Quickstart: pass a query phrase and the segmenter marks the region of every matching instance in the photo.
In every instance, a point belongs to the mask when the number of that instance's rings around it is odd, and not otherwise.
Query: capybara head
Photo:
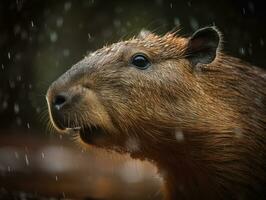
[[[125,41],[119,42],[103,48],[92,53],[76,64],[51,85],[47,93],[47,99],[51,121],[56,129],[60,131],[75,130],[80,133],[81,138],[84,142],[98,146],[111,147],[118,147],[126,151],[139,147],[142,140],[158,141],[170,139],[175,135],[166,135],[163,129],[174,133],[176,129],[185,130],[197,129],[203,123],[207,123],[202,114],[203,112],[199,102],[196,107],[194,103],[205,97],[198,83],[195,73],[198,65],[211,63],[215,58],[219,48],[220,35],[215,27],[207,27],[197,31],[189,38],[180,37],[175,33],[168,33],[163,36],[156,35],[147,31],[142,31],[138,37]],[[144,148],[150,148],[146,143]]]

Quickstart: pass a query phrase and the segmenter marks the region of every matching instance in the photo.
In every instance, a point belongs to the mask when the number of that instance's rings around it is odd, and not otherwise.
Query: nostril
[[[60,95],[56,95],[54,98],[53,104],[57,110],[60,110],[67,102],[67,96],[62,94],[58,94]]]

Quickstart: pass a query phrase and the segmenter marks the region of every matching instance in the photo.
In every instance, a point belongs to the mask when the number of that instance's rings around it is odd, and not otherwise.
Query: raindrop
[[[7,56],[8,54],[8,59],[12,58],[11,57],[11,55],[9,51],[8,53]]]
[[[88,39],[91,39],[91,35],[92,34],[88,33]]]
[[[7,171],[10,172],[11,172],[11,167],[9,166],[7,166]]]
[[[241,55],[245,55],[245,53],[246,53],[244,48],[242,46],[240,49],[239,47],[239,52]]]
[[[25,154],[25,162],[28,167],[29,165],[29,160],[27,154]]]
[[[30,129],[30,125],[28,121],[27,126],[27,128]]]
[[[27,39],[28,35],[28,34],[25,30],[21,32],[21,39],[23,40]]]
[[[22,123],[21,118],[19,117],[17,117],[16,120],[17,125],[20,126]]]
[[[8,103],[5,99],[5,101],[3,101],[2,106],[3,110],[7,109],[8,105]]]
[[[19,159],[19,155],[17,151],[15,151],[14,154],[15,154],[15,158],[18,159]]]
[[[34,24],[32,20],[31,22],[31,26],[34,27]]]
[[[36,109],[36,113],[40,113],[41,110],[40,107],[37,107]]]
[[[41,152],[41,157],[43,160],[45,156],[44,152]]]
[[[17,77],[17,81],[21,81],[22,79],[22,78],[19,74]]]
[[[13,80],[9,80],[9,84],[11,89],[15,88],[15,82]]]
[[[179,27],[181,23],[180,24],[180,19],[176,17],[174,20],[174,25],[178,27]]]
[[[182,130],[178,129],[175,131],[175,139],[179,142],[185,141],[184,140],[184,135]]]
[[[55,176],[55,180],[58,181],[58,176]]]
[[[190,17],[190,25],[193,30],[197,30],[199,28],[199,24],[197,20],[193,17]]]
[[[260,41],[260,45],[263,46],[264,46],[264,41],[261,37]]]
[[[51,42],[56,42],[58,38],[58,36],[56,32],[51,32],[50,34],[50,38]]]
[[[246,13],[246,12],[245,8],[242,8],[243,15],[247,14]]]
[[[3,64],[2,63],[1,67],[3,71],[4,69],[5,68]]]
[[[70,50],[68,49],[64,49],[63,52],[63,56],[68,57],[70,54]]]
[[[249,2],[248,5],[250,11],[254,13],[255,9],[254,4],[251,2]]]
[[[171,2],[170,4],[170,8],[172,9],[173,8],[173,4]]]
[[[14,33],[16,36],[19,32],[20,34],[21,29],[19,25],[15,25],[14,28]]]
[[[72,6],[71,2],[66,2],[64,5],[64,7],[65,11],[69,11],[70,10]]]
[[[19,192],[19,199],[24,200],[28,199],[27,196],[28,195],[24,192]]]
[[[250,43],[248,48],[248,52],[251,56],[253,52],[252,48],[252,44]]]
[[[17,60],[21,60],[22,55],[20,54],[22,53],[17,53],[15,56],[16,61]]]
[[[121,26],[121,21],[117,19],[113,21],[115,27],[117,28]]]
[[[20,109],[18,104],[16,102],[14,105],[14,113],[17,114],[18,114]]]
[[[127,21],[126,24],[128,27],[132,26],[131,22],[129,21]]]
[[[162,5],[163,1],[164,0],[156,0],[156,2],[158,5]]]
[[[60,18],[57,18],[56,23],[57,27],[61,27],[62,26],[64,21],[62,17],[58,17]]]

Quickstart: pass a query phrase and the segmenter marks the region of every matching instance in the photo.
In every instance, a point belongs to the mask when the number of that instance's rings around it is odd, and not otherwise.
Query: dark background
[[[152,1],[137,0],[131,1],[119,0],[115,1],[97,0],[40,1],[20,0],[0,0],[0,141],[11,141],[7,136],[16,134],[12,138],[13,146],[26,144],[31,148],[33,142],[28,142],[32,138],[38,137],[48,139],[54,138],[46,131],[47,113],[45,98],[46,91],[52,81],[91,51],[121,39],[126,39],[136,34],[143,28],[162,34],[177,27],[181,27],[180,34],[187,36],[200,27],[215,24],[224,35],[224,51],[261,67],[266,67],[266,10],[263,1],[231,0],[215,1],[211,0],[201,1],[197,0],[183,1],[156,0]],[[0,168],[6,169],[5,163],[1,162],[2,158],[0,154]],[[2,142],[0,147],[11,144]]]

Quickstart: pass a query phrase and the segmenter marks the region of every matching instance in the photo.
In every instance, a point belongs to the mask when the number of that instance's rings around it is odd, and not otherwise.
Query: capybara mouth
[[[86,143],[90,144],[94,144],[98,142],[97,141],[101,140],[104,137],[105,133],[105,132],[101,127],[97,126],[86,126],[82,128],[79,131],[80,138]]]

